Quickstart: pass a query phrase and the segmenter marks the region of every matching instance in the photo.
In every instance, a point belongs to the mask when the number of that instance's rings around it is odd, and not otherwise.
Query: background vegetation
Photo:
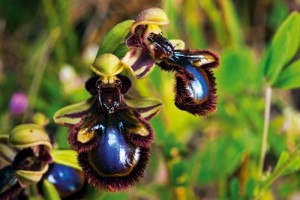
[[[81,1],[47,0],[26,0],[20,1],[0,0],[0,132],[6,133],[17,124],[33,121],[42,123],[49,118],[48,132],[56,138],[58,148],[68,148],[67,138],[67,129],[53,124],[52,115],[61,107],[87,99],[89,95],[84,89],[84,83],[90,75],[89,65],[93,62],[99,43],[107,31],[117,23],[127,19],[134,19],[137,13],[146,8],[155,6],[164,8],[170,19],[170,24],[164,28],[164,33],[170,38],[180,38],[186,41],[187,47],[193,49],[210,49],[221,56],[221,67],[216,70],[218,94],[219,98],[217,111],[214,115],[203,118],[193,116],[176,108],[173,102],[173,79],[171,74],[163,73],[157,68],[152,73],[150,79],[138,80],[135,85],[141,94],[160,97],[165,102],[161,114],[151,121],[156,133],[156,139],[152,149],[151,159],[142,181],[134,188],[124,192],[111,194],[88,188],[86,199],[261,199],[300,199],[299,147],[300,133],[300,89],[300,63],[299,59],[300,29],[300,16],[298,12],[291,13],[300,9],[300,2],[296,0],[258,0],[254,1],[222,0],[187,0],[144,1],[92,0]],[[24,113],[14,114],[10,107],[11,96],[17,92],[23,92],[29,98],[29,105]]]

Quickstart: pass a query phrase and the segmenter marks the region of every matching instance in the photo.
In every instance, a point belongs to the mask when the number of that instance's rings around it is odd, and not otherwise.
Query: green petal
[[[51,156],[53,160],[54,163],[62,164],[63,165],[74,168],[75,169],[82,170],[78,163],[77,158],[77,152],[72,150],[52,150],[51,152]]]
[[[49,149],[53,149],[51,144],[50,139],[44,128],[35,124],[23,124],[14,128],[11,132],[8,139],[8,143],[13,146],[17,148],[26,148],[35,146],[40,145],[44,145],[48,147]]]
[[[65,107],[59,110],[54,114],[53,118],[55,123],[66,126],[71,126],[76,124],[80,122],[82,117],[84,116],[86,111],[90,109],[95,100],[95,98],[90,98],[89,100],[75,104]]]
[[[141,115],[144,119],[149,120],[155,116],[159,113],[162,107],[162,102],[161,100],[157,98],[141,97],[139,96],[125,95],[124,101],[128,106],[137,110]]]

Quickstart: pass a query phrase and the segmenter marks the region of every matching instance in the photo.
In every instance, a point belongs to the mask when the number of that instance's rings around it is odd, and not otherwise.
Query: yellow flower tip
[[[122,63],[118,57],[112,54],[106,53],[105,53],[96,58],[93,65],[91,66],[91,70],[97,74],[101,76],[107,76],[116,75],[122,72],[123,71],[123,67]]]
[[[131,28],[131,32],[133,33],[138,25],[148,24],[161,25],[165,25],[169,23],[169,20],[166,13],[161,9],[159,8],[154,7],[142,11],[136,18],[135,23],[132,24]]]

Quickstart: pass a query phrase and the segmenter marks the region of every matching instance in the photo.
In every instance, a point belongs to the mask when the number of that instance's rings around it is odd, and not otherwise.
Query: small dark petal
[[[134,186],[136,183],[143,175],[144,170],[149,160],[149,156],[150,150],[149,148],[140,148],[140,157],[138,162],[136,165],[129,174],[122,176],[103,176],[96,171],[90,163],[88,153],[86,152],[79,153],[78,158],[79,163],[84,171],[87,178],[88,182],[96,187],[96,188],[101,189],[106,191],[115,192],[126,189],[131,186]]]
[[[137,78],[141,78],[145,76],[146,74],[150,72],[153,67],[154,63],[153,59],[152,58],[149,54],[149,51],[147,49],[143,48],[141,53],[137,60],[131,65],[132,70],[134,71],[137,77]]]
[[[96,83],[99,78],[99,76],[94,76],[90,78],[86,81],[85,86],[86,90],[92,95],[93,95],[93,96],[98,94],[98,88],[96,87]]]
[[[78,192],[83,188],[85,181],[83,172],[80,171],[70,167],[65,166],[60,164],[54,164],[56,163],[52,164],[45,177],[47,180],[55,186],[59,193],[62,197],[66,197]]]
[[[21,191],[23,189],[20,184],[21,183],[17,183],[15,184],[11,187],[3,192],[0,192],[0,199],[3,200],[9,200],[14,199],[14,197],[18,195]]]
[[[35,156],[33,150],[30,148],[26,148],[28,149],[21,150],[16,156],[13,161],[12,165],[15,170],[28,170],[32,169],[35,164]]]
[[[130,35],[126,41],[126,45],[129,47],[132,47],[143,48],[144,46],[141,41],[140,37],[137,33],[133,33],[135,34]]]
[[[36,146],[34,152],[32,148],[28,148],[20,151],[16,156],[12,164],[12,166],[14,169],[15,170],[21,170],[38,171],[42,169],[45,165],[50,163],[52,162],[52,158],[50,154],[49,155],[49,150],[43,146]]]
[[[215,79],[212,73],[209,69],[200,69],[194,68],[198,73],[193,72],[194,77],[192,79],[190,78],[191,74],[186,70],[181,70],[185,73],[176,73],[175,76],[176,79],[175,90],[176,95],[175,100],[175,104],[179,109],[184,110],[196,115],[200,115],[204,116],[215,111],[216,109],[216,102],[217,100],[215,84]]]
[[[98,94],[98,90],[100,90],[95,86],[98,84],[96,84],[98,80],[100,77],[98,76],[94,76],[92,77],[86,81],[85,86],[86,90],[93,96]],[[117,76],[121,82],[121,93],[124,94],[129,90],[132,84],[130,79],[128,77],[121,75],[117,75]]]
[[[121,94],[123,94],[127,93],[129,89],[130,89],[132,84],[130,79],[128,77],[121,75],[117,75],[117,76],[121,82],[121,90],[120,88]]]

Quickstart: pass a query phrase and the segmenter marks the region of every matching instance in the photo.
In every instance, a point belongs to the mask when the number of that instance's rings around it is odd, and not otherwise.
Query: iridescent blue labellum
[[[170,42],[160,34],[151,33],[147,39],[152,42],[154,46],[153,48],[157,53],[153,58],[160,68],[167,71],[174,71],[176,81],[175,90],[176,94],[175,99],[175,104],[179,109],[184,110],[197,115],[206,115],[216,110],[216,103],[217,95],[216,97],[215,79],[210,69],[219,66],[219,59],[217,55],[207,50],[175,50]]]
[[[210,113],[215,111],[216,107],[216,101],[217,99],[216,94],[215,83],[215,79],[213,75],[209,69],[196,68],[190,64],[187,64],[184,69],[176,72],[175,75],[176,82],[175,89],[176,94],[175,97],[175,104],[179,109],[188,111],[190,113],[197,115],[206,115]]]
[[[122,121],[117,121],[112,115],[108,115],[106,125],[107,127],[101,126],[99,136],[99,142],[98,146],[94,148],[88,153],[90,162],[94,169],[102,176],[121,176],[128,175],[136,165],[139,160],[140,156],[140,148],[136,146],[129,142],[125,135],[124,125]]]
[[[153,131],[147,121],[140,120],[136,115],[139,115],[131,110],[125,109],[114,112],[116,113],[106,115],[105,121],[93,126],[97,128],[95,130],[96,144],[88,151],[82,151],[79,155],[78,159],[81,166],[86,174],[89,182],[101,189],[112,191],[119,191],[135,184],[142,175],[148,161],[149,151],[149,147],[153,139]],[[132,135],[136,135],[133,138]]]
[[[49,171],[48,172],[44,178],[48,180],[49,182],[53,184],[61,196],[62,197],[68,197],[77,193],[82,189],[85,183],[83,172],[80,171],[70,167],[64,165],[53,163],[50,167]]]

